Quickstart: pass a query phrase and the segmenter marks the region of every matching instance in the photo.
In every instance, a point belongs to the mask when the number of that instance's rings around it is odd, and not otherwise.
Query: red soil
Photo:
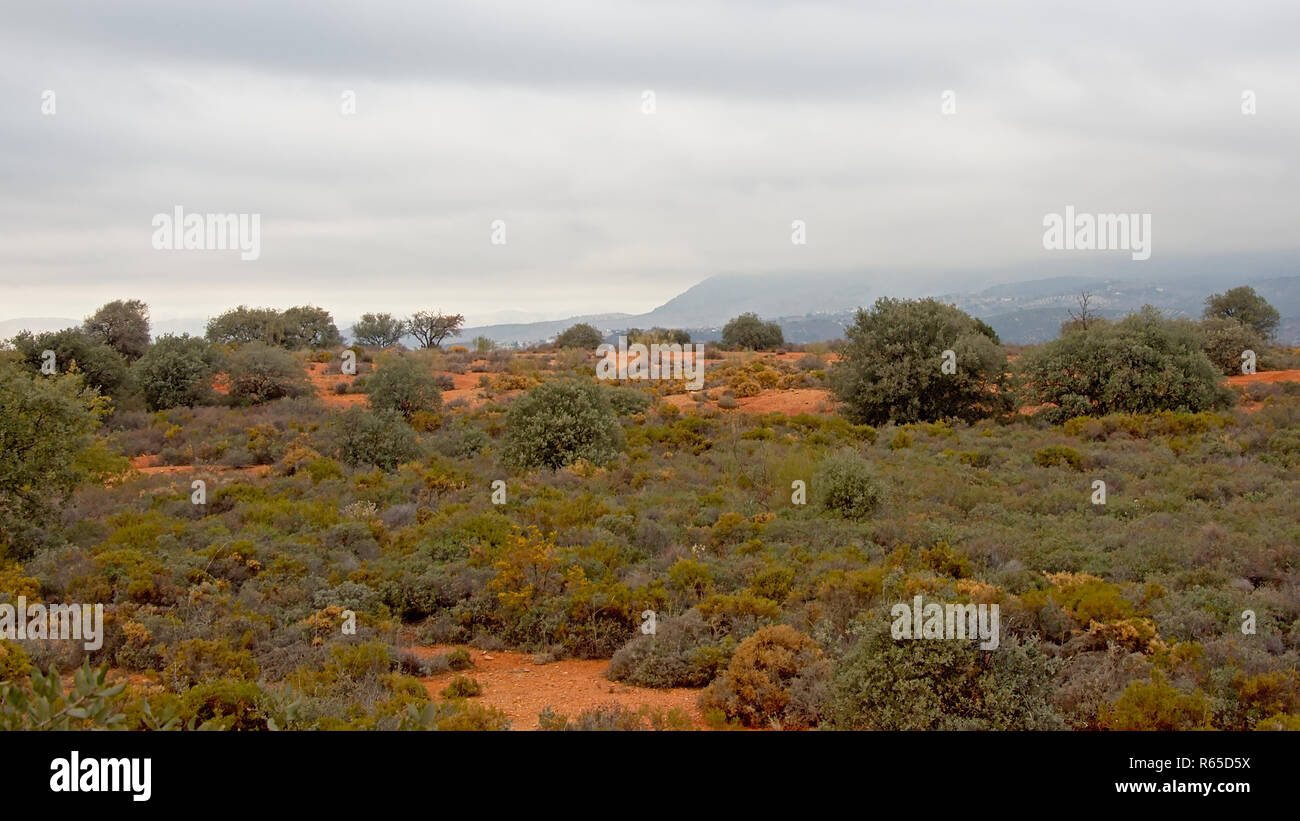
[[[685,688],[658,690],[631,686],[607,680],[604,676],[608,660],[563,660],[537,665],[529,655],[511,652],[487,652],[467,647],[474,662],[473,669],[460,673],[450,672],[422,679],[432,700],[443,701],[440,693],[456,675],[467,675],[483,685],[483,694],[474,700],[503,710],[510,717],[513,730],[537,730],[537,715],[549,705],[557,713],[574,718],[583,711],[616,702],[635,711],[643,706],[666,712],[676,707],[687,713],[697,728],[704,728],[703,720],[696,703],[700,690]],[[428,657],[451,651],[449,646],[417,646],[409,649],[420,657]]]

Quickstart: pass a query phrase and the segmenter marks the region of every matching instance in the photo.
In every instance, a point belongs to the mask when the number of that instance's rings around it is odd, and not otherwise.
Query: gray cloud
[[[1152,212],[1156,256],[1294,250],[1300,99],[1299,9],[1289,3],[1258,3],[1237,13],[1209,3],[907,4],[872,10],[855,3],[225,3],[196,6],[125,0],[93,13],[80,3],[23,4],[7,11],[0,46],[0,274],[9,316],[81,316],[108,299],[138,295],[161,317],[207,315],[238,303],[324,305],[340,315],[438,305],[479,317],[510,309],[550,315],[650,308],[709,274],[742,271],[798,272],[950,266],[954,285],[965,270],[1054,260],[1040,245],[1042,216],[1072,203],[1083,211]],[[154,251],[149,219],[179,204],[189,211],[261,213],[262,258],[242,264],[235,253]],[[808,222],[808,245],[789,243],[793,219]],[[1258,93],[1258,115],[1240,114],[1242,89]],[[357,115],[338,113],[343,89],[357,92]],[[489,243],[489,224],[506,221],[508,245]],[[56,91],[58,114],[41,116],[41,91]],[[956,91],[957,115],[940,114],[940,92]],[[641,114],[641,94],[655,91],[657,113]]]

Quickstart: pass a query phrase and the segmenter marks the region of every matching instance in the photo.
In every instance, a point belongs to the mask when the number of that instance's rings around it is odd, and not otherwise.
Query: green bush
[[[392,472],[399,464],[416,459],[420,452],[415,433],[395,411],[370,413],[361,408],[353,407],[335,417],[325,434],[321,449],[348,466],[371,465]]]
[[[81,375],[87,385],[108,396],[119,398],[129,391],[128,370],[125,358],[111,347],[92,338],[79,329],[67,329],[33,335],[27,331],[20,332],[10,342],[30,372],[44,376],[41,369],[46,360],[44,355],[46,350],[54,352],[54,366],[57,373],[64,374],[74,371]]]
[[[859,309],[855,323],[846,330],[847,339],[829,375],[831,386],[852,421],[871,424],[912,422],[957,418],[970,421],[1006,412],[1010,406],[1006,388],[1007,355],[982,331],[973,318],[956,308],[933,299],[911,301],[880,298],[870,310]],[[946,350],[955,354],[956,373],[943,373]]]
[[[455,699],[476,697],[482,694],[482,685],[476,680],[471,677],[461,675],[457,675],[451,681],[440,693],[444,698]]]
[[[512,403],[506,415],[507,457],[515,465],[524,468],[546,467],[556,469],[582,459],[597,465],[608,464],[625,446],[625,437],[603,387],[590,382],[567,379],[545,383],[529,391]]]
[[[377,369],[367,378],[368,402],[371,408],[376,411],[389,410],[399,413],[408,420],[421,411],[432,413],[438,411],[442,404],[441,393],[428,361],[405,355],[391,355],[379,361]]]
[[[194,406],[208,401],[212,398],[211,383],[213,367],[209,346],[204,340],[186,334],[179,336],[165,334],[149,346],[133,367],[136,380],[144,396],[146,404],[150,410],[163,410],[180,406]]]
[[[813,482],[814,492],[822,509],[846,518],[859,520],[869,517],[880,505],[882,498],[880,486],[869,464],[856,451],[846,450],[828,457],[814,475]]]
[[[784,343],[783,331],[777,322],[765,322],[753,313],[744,313],[727,322],[722,331],[722,344],[728,347],[753,350],[758,351],[780,349]]]
[[[229,377],[229,395],[240,404],[256,404],[286,397],[296,397],[309,394],[311,389],[305,378],[305,373],[300,363],[290,354],[282,349],[259,342],[252,342],[242,346],[230,356]]]
[[[1240,374],[1243,362],[1242,355],[1245,351],[1252,351],[1262,356],[1265,342],[1264,338],[1253,328],[1236,319],[1218,317],[1204,320],[1199,324],[1203,335],[1202,348],[1206,355],[1222,374],[1227,375]]]
[[[1166,319],[1149,306],[1117,323],[1102,323],[1064,336],[1028,352],[1019,361],[1027,404],[1056,404],[1048,418],[1058,423],[1077,416],[1097,416],[1115,412],[1148,413],[1166,410],[1195,412],[1226,407],[1233,401],[1231,391],[1219,384],[1220,374],[1201,349],[1201,335],[1194,324]]]
[[[565,330],[558,335],[555,342],[555,346],[562,349],[570,348],[595,350],[603,341],[603,337],[599,330],[587,323],[578,323]]]
[[[891,637],[890,620],[882,609],[867,616],[855,627],[861,637],[837,664],[828,711],[829,722],[838,730],[1029,730],[1064,729],[1064,723],[1053,704],[1053,677],[1061,664],[1040,650],[1036,643],[1023,644],[1014,637],[1005,637],[996,651],[980,651],[975,641],[947,640],[896,640]]]
[[[681,616],[658,619],[654,635],[635,634],[611,659],[606,675],[609,679],[651,688],[701,687],[713,680],[721,667],[727,663],[734,647],[730,637],[719,637],[693,608]]]

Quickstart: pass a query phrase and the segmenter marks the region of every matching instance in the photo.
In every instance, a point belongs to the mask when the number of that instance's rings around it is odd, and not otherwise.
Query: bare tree
[[[439,346],[446,337],[459,335],[464,321],[463,315],[445,315],[438,311],[421,311],[414,314],[407,323],[407,331],[416,338],[424,348],[431,348]]]
[[[1069,309],[1068,313],[1070,318],[1067,324],[1071,328],[1085,331],[1100,318],[1090,307],[1092,295],[1086,291],[1081,293],[1076,302],[1079,307],[1078,312]]]

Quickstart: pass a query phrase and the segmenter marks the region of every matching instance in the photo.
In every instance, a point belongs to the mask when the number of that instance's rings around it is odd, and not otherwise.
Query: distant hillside
[[[859,308],[871,305],[877,297],[863,279],[840,276],[797,277],[713,276],[650,312],[638,315],[606,314],[539,323],[487,326],[465,329],[464,338],[485,335],[503,344],[529,344],[547,341],[576,322],[590,322],[609,337],[631,328],[667,327],[688,329],[696,341],[716,341],[726,320],[749,310],[780,323],[788,340],[800,343],[840,338]],[[1300,344],[1300,276],[1234,280],[1227,283],[1203,273],[1168,280],[1145,282],[1075,275],[995,285],[975,292],[936,293],[936,297],[988,322],[1008,344],[1035,344],[1055,338],[1083,291],[1090,294],[1090,310],[1108,318],[1121,318],[1149,303],[1172,316],[1200,317],[1206,296],[1240,284],[1251,284],[1284,316],[1278,339],[1286,344]]]

